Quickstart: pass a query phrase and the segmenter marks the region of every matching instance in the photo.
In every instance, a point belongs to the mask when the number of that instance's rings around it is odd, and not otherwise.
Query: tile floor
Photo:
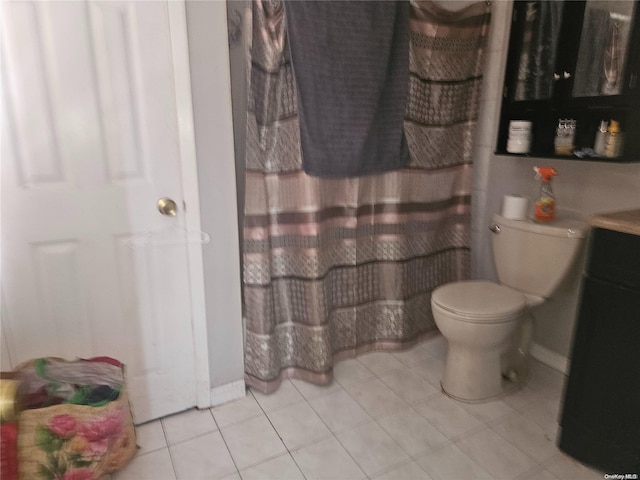
[[[367,479],[386,480],[504,480],[603,479],[603,474],[583,466],[561,453],[555,445],[558,412],[564,376],[534,361],[530,378],[523,388],[499,400],[475,405],[458,403],[441,393],[439,386],[446,346],[443,337],[436,337],[407,351],[396,353],[372,353],[338,363],[335,368],[335,380],[330,386],[320,387],[296,380],[286,380],[277,392],[268,396],[249,390],[245,398],[207,410],[191,410],[140,426],[137,430],[141,449],[135,459],[124,469],[111,475],[112,480],[263,480]]]

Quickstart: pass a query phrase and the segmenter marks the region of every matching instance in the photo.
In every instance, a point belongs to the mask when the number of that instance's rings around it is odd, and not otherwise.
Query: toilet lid
[[[482,281],[465,281],[446,284],[434,290],[432,294],[432,302],[439,307],[467,321],[476,322],[487,322],[514,316],[526,307],[526,298],[523,294],[512,289],[492,282]]]

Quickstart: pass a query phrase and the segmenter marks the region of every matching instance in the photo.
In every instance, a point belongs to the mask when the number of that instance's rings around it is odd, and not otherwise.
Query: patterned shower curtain
[[[486,39],[490,20],[490,3],[480,2],[453,13],[430,2],[412,2],[410,24],[410,82],[404,129],[411,156],[409,167],[388,173],[343,179],[325,179],[309,176],[302,171],[295,85],[287,42],[283,3],[277,1],[253,0],[249,20],[247,152],[244,234],[245,370],[247,384],[265,393],[275,391],[283,378],[293,377],[324,385],[332,380],[332,366],[336,360],[373,350],[406,348],[437,331],[430,308],[431,291],[441,284],[470,277],[470,211],[473,138],[479,106]]]

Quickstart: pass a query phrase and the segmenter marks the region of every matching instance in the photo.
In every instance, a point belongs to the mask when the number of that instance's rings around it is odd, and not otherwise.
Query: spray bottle
[[[535,204],[535,220],[541,222],[549,222],[554,220],[555,216],[555,198],[552,189],[551,183],[552,177],[558,174],[554,168],[550,167],[541,167],[535,166],[534,170],[536,173],[536,179],[540,179],[541,182],[538,195]]]

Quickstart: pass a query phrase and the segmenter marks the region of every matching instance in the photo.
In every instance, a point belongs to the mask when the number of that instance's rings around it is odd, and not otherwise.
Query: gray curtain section
[[[321,178],[309,175],[302,170],[298,99],[286,34],[284,8],[281,2],[255,1],[251,4],[249,33],[246,186],[244,227],[243,284],[246,320],[245,368],[247,384],[266,393],[275,390],[283,378],[294,377],[325,385],[331,381],[334,361],[372,350],[405,348],[436,331],[430,306],[431,293],[439,284],[469,278],[471,154],[481,91],[486,39],[490,20],[490,6],[481,1],[453,14],[428,1],[411,4],[408,95],[403,125],[411,160],[405,168],[378,174],[345,178]]]
[[[403,167],[409,162],[409,153],[403,131],[403,121],[408,91],[409,59],[409,0],[356,2],[307,0],[303,1],[285,1],[287,32],[296,83],[303,169],[306,173],[323,177],[349,177],[383,172]]]

